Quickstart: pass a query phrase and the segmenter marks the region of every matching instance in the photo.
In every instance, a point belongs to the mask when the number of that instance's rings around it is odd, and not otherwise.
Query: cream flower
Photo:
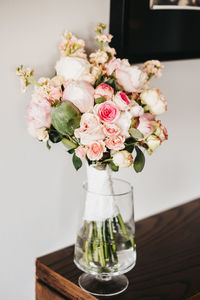
[[[35,138],[40,141],[43,142],[44,142],[48,141],[49,137],[49,135],[46,127],[40,127],[42,128],[37,128],[35,131]]]
[[[148,146],[148,153],[151,154],[155,151],[156,148],[160,146],[161,142],[161,141],[158,137],[154,135],[150,135],[146,140],[147,141],[145,141]]]
[[[151,113],[155,115],[159,115],[163,113],[167,110],[167,102],[164,98],[163,96],[158,89],[154,88],[150,88],[152,89],[147,89],[142,92],[140,96],[141,99],[143,103],[147,104]]]
[[[133,158],[131,154],[128,151],[124,150],[122,151],[120,151],[113,154],[113,162],[116,166],[123,167],[127,167],[131,166],[133,162]]]
[[[108,58],[108,56],[106,52],[104,51],[98,50],[95,52],[90,54],[90,62],[96,65],[103,64],[105,64],[107,62]]]
[[[90,73],[90,64],[87,60],[80,58],[76,57],[72,57],[66,56],[68,57],[61,57],[59,61],[56,64],[56,69],[57,75],[62,76],[67,80],[73,79],[74,80],[81,80],[87,75]]]

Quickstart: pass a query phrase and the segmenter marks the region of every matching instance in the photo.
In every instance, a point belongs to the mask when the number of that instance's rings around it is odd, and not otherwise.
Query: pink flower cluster
[[[146,61],[141,68],[131,65],[127,59],[120,59],[115,57],[116,51],[108,45],[113,35],[103,33],[107,25],[99,22],[95,30],[96,34],[95,38],[99,45],[99,49],[89,55],[89,60],[85,53],[85,42],[75,37],[72,33],[67,31],[63,34],[61,43],[59,46],[62,56],[55,66],[57,75],[51,79],[42,77],[38,81],[34,81],[32,69],[21,66],[17,69],[17,75],[21,78],[24,90],[27,85],[34,83],[35,87],[31,102],[27,109],[27,120],[29,133],[40,141],[55,141],[50,133],[57,131],[58,136],[67,140],[73,145],[77,158],[86,158],[92,161],[102,161],[106,156],[118,166],[130,166],[134,161],[130,148],[130,144],[146,148],[150,155],[162,142],[168,138],[167,131],[160,120],[156,120],[156,116],[164,113],[167,109],[167,102],[158,89],[149,87],[149,81],[153,76],[157,78],[161,76],[163,65],[157,60]],[[68,132],[65,119],[70,119],[70,114],[78,115],[74,128]],[[55,122],[52,116],[56,114],[57,108],[68,107],[69,111],[61,113],[58,118],[64,118]],[[61,124],[65,129],[59,127],[57,123]],[[73,103],[66,105],[65,101]],[[73,108],[76,114],[72,114]]]
[[[103,153],[107,151],[119,151],[125,148],[125,141],[127,137],[130,137],[129,131],[132,121],[135,120],[135,127],[143,136],[142,140],[144,140],[152,134],[157,127],[161,128],[161,124],[156,121],[154,116],[150,113],[145,113],[143,108],[135,100],[130,98],[127,93],[121,91],[114,93],[114,89],[109,85],[105,83],[101,83],[94,91],[94,100],[103,99],[104,103],[96,104],[90,110],[82,115],[81,120],[80,127],[75,130],[75,137],[80,140],[80,146],[75,150],[76,154],[79,158],[83,158],[87,156],[90,160],[99,160],[103,157]],[[87,101],[87,96],[83,102]]]

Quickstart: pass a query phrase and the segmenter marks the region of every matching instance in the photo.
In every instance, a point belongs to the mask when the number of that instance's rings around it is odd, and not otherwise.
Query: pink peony
[[[112,74],[116,69],[120,67],[120,64],[121,60],[119,59],[113,58],[110,62],[105,65],[106,73],[108,76],[112,75]]]
[[[94,89],[91,84],[88,83],[88,82],[81,80],[83,81],[68,81],[65,88],[63,95],[63,100],[67,100],[71,102],[83,113],[88,111],[93,107],[94,103]]]
[[[102,83],[96,87],[94,95],[95,98],[103,97],[107,100],[113,99],[112,98],[114,94],[114,89],[109,85],[105,83]]]
[[[99,140],[103,140],[105,137],[105,135],[103,131],[103,127],[99,122],[98,117],[91,113],[86,113],[82,115],[80,124],[80,128],[76,129],[74,133],[76,138],[80,138],[80,140],[81,144],[85,145],[89,145],[93,142]]]
[[[111,123],[117,120],[120,114],[120,112],[117,106],[111,101],[105,101],[105,102],[95,106],[95,110],[97,113],[97,114],[102,122]]]
[[[94,161],[92,160],[99,160],[103,157],[103,153],[105,150],[105,144],[101,141],[97,142],[95,142],[90,145],[87,151],[87,156],[90,160]]]
[[[76,148],[75,151],[76,156],[80,158],[80,159],[85,158],[87,152],[87,148],[80,146]]]
[[[140,92],[144,87],[147,81],[147,74],[143,72],[137,67],[128,65],[127,62],[125,63],[122,62],[119,68],[117,68],[115,72],[117,81],[122,87],[125,91],[130,92]]]
[[[137,129],[143,134],[144,138],[145,138],[152,134],[154,130],[154,126],[153,125],[149,119],[148,117],[150,116],[144,116],[147,114],[145,114],[139,118],[139,122],[137,126]]]
[[[144,90],[141,94],[140,97],[143,102],[144,103],[148,105],[149,109],[152,114],[157,115],[164,113],[167,109],[167,102],[159,90],[155,88],[151,88],[151,89]]]
[[[103,130],[106,136],[111,137],[118,135],[120,133],[120,129],[117,125],[113,124],[106,124],[105,122]]]
[[[125,139],[125,138],[120,135],[112,137],[106,139],[105,143],[107,148],[112,150],[116,150],[116,151],[124,149],[125,147],[124,143]]]
[[[117,92],[115,96],[114,95],[114,100],[115,104],[119,107],[120,110],[124,110],[128,109],[130,104],[130,100],[126,94],[127,93],[121,92]]]
[[[26,118],[27,116],[28,129],[29,133],[34,137],[36,137],[36,129],[43,127],[49,128],[51,124],[50,113],[51,106],[47,100],[43,99],[42,101],[42,105],[40,105],[32,101],[30,105],[27,108],[27,113]]]

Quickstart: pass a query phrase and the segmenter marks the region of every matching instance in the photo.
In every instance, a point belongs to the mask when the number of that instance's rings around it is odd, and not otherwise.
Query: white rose
[[[119,119],[117,120],[116,124],[121,130],[121,135],[126,136],[124,137],[128,137],[130,136],[129,131],[131,123],[132,116],[130,112],[126,111],[125,112],[121,112]]]
[[[155,135],[151,135],[146,139],[146,143],[148,146],[148,153],[150,154],[154,153],[152,152],[155,151],[156,148],[161,144],[161,140],[157,137]]]
[[[67,80],[72,79],[77,80],[81,80],[87,78],[87,77],[90,73],[90,63],[86,60],[81,58],[75,57],[71,57],[67,56],[69,57],[61,57],[59,61],[56,64],[56,69],[57,75],[62,76]]]
[[[40,127],[42,128],[37,128],[35,131],[35,138],[40,141],[42,142],[46,142],[49,138],[49,135],[46,127]]]
[[[148,105],[151,113],[155,115],[159,115],[163,113],[167,110],[167,103],[163,96],[158,89],[154,88],[152,88],[150,89],[145,90],[141,93],[140,97],[143,102]]]
[[[122,151],[120,151],[113,154],[113,162],[116,166],[123,167],[127,167],[131,166],[133,162],[133,158],[131,154],[128,151],[124,150]]]

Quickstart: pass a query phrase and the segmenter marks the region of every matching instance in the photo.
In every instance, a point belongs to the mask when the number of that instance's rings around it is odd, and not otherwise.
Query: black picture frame
[[[200,10],[151,10],[149,4],[149,0],[110,0],[110,32],[114,37],[110,45],[115,48],[117,52],[117,56],[121,58],[128,58],[131,63],[137,63],[152,59],[158,59],[162,61],[184,59],[200,58],[200,40],[199,36],[200,28]],[[155,25],[157,21],[157,27]]]

